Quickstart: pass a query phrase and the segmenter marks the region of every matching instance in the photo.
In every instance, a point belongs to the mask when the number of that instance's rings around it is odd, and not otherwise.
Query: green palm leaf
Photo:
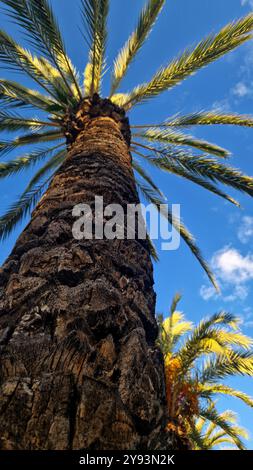
[[[217,412],[215,408],[212,409],[208,408],[201,407],[199,410],[199,415],[205,419],[206,419],[222,429],[223,429],[226,434],[231,437],[237,447],[241,450],[245,450],[245,446],[238,434],[230,423],[225,419]]]
[[[198,139],[190,135],[187,135],[179,132],[175,132],[168,129],[150,128],[146,132],[138,133],[134,133],[133,136],[149,141],[157,143],[166,144],[170,144],[182,146],[189,146],[205,152],[207,153],[216,155],[220,157],[225,158],[229,156],[229,152],[226,150],[216,145],[206,141]]]
[[[0,99],[5,99],[10,100],[15,103],[25,105],[30,105],[43,110],[50,113],[55,114],[61,113],[63,110],[62,106],[57,103],[50,98],[42,94],[37,91],[29,89],[13,81],[1,79],[0,82]]]
[[[190,114],[183,116],[176,116],[175,118],[169,119],[161,125],[166,127],[168,126],[175,127],[185,127],[199,125],[232,125],[249,127],[253,127],[253,117],[248,115],[241,115],[233,113],[224,113],[212,111],[204,111],[196,113]],[[162,126],[160,125],[158,127]]]
[[[47,131],[49,132],[39,133],[35,133],[27,134],[10,141],[1,141],[0,144],[0,155],[3,155],[8,153],[14,149],[19,147],[21,146],[33,144],[40,142],[48,142],[58,140],[63,138],[65,136],[59,131]]]
[[[175,59],[166,67],[160,69],[153,77],[150,82],[139,85],[130,93],[130,99],[123,104],[126,110],[139,103],[143,102],[178,84],[201,68],[236,48],[252,37],[251,32],[253,28],[253,14],[249,15],[240,19],[236,22],[230,23],[226,26],[216,35],[212,34],[202,41],[192,50],[187,50],[179,57]]]
[[[189,172],[209,179],[212,181],[216,181],[231,187],[239,191],[244,192],[253,197],[253,177],[244,174],[238,170],[225,164],[221,164],[218,160],[204,156],[191,156],[189,155],[185,156],[181,154],[175,157],[176,162],[184,168]]]
[[[227,385],[214,383],[213,385],[204,384],[200,386],[200,396],[203,398],[211,398],[213,395],[218,394],[229,395],[229,396],[237,398],[244,402],[247,406],[253,407],[253,398],[248,395],[245,393],[228,386]]]
[[[222,355],[215,358],[208,359],[204,365],[201,372],[199,376],[199,383],[210,383],[215,381],[218,379],[222,379],[228,376],[239,375],[246,375],[253,376],[253,355],[252,351],[248,352],[237,352],[231,351],[230,354]]]
[[[37,186],[41,179],[48,175],[48,173],[52,173],[52,170],[54,170],[58,168],[64,160],[67,154],[67,150],[63,149],[56,154],[52,156],[48,162],[41,168],[40,168],[31,180],[28,185],[25,192],[29,192],[33,190],[33,188]]]
[[[70,60],[67,55],[61,33],[52,9],[47,0],[23,0],[19,1],[11,0],[2,0],[0,1],[10,8],[7,12],[14,22],[21,26],[33,47],[40,53],[44,55],[50,62],[54,64],[61,76],[66,86],[69,90],[70,94],[72,94],[72,90],[69,81],[75,86],[81,99],[81,92],[78,84],[78,80],[76,76]]]
[[[5,240],[14,229],[20,221],[22,221],[31,211],[35,206],[37,202],[43,193],[44,190],[51,178],[48,179],[36,187],[32,190],[28,192],[24,192],[18,200],[18,201],[12,204],[7,213],[0,217],[0,239],[1,241]]]
[[[98,93],[100,90],[101,81],[105,65],[105,54],[107,35],[107,18],[109,10],[109,0],[82,0],[82,14],[87,36],[87,41],[90,49],[89,56],[89,62],[86,67],[84,83],[85,87],[85,94],[92,96],[94,93]]]
[[[134,149],[133,147],[133,151],[146,160],[152,165],[164,171],[167,171],[178,176],[186,179],[223,198],[229,202],[240,208],[240,203],[230,196],[225,193],[216,186],[209,181],[197,175],[191,173],[184,168],[175,161],[173,155],[175,155],[174,151],[172,152],[171,157],[166,156],[162,157],[151,157],[147,155],[142,154]]]
[[[194,238],[188,230],[181,221],[172,216],[172,214],[168,207],[168,214],[164,208],[165,201],[159,197],[159,195],[151,188],[144,185],[139,185],[140,188],[145,198],[151,203],[155,205],[157,209],[169,222],[181,236],[201,265],[215,288],[219,291],[218,285],[212,272],[210,268],[206,262],[203,258],[201,253],[195,242]]]
[[[120,51],[114,63],[114,70],[112,79],[111,92],[111,96],[114,94],[123,78],[125,75],[130,64],[134,59],[136,55],[143,45],[149,34],[166,0],[149,0],[141,12],[136,28],[129,38],[124,46]]]
[[[7,113],[3,111],[0,111],[0,131],[9,131],[28,130],[26,129],[33,130],[40,130],[47,127],[58,127],[57,123],[42,121],[38,119],[34,118],[32,119],[24,118],[16,113]]]
[[[62,145],[62,144],[53,147],[48,149],[38,150],[31,153],[26,154],[22,157],[17,158],[8,162],[0,163],[0,178],[4,178],[20,172],[26,169],[31,167],[49,156],[51,156],[54,151]]]
[[[163,193],[160,190],[157,186],[153,181],[149,174],[145,171],[143,167],[134,159],[132,162],[133,169],[149,184],[151,188],[152,188],[162,197],[164,197]]]

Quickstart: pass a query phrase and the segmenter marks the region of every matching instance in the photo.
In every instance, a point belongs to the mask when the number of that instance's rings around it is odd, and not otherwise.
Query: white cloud
[[[249,242],[253,237],[253,217],[248,216],[244,216],[242,219],[241,225],[239,226],[237,234],[240,241],[245,244]]]
[[[211,263],[219,278],[227,283],[231,283],[237,285],[248,281],[253,279],[253,254],[249,254],[244,257],[237,249],[230,247],[225,247],[214,254]]]
[[[247,85],[243,82],[238,82],[232,90],[232,94],[239,98],[244,98],[244,97],[252,95],[252,88],[248,85]]]
[[[241,5],[244,6],[248,5],[249,6],[253,9],[253,0],[241,0]]]
[[[211,299],[212,298],[216,297],[218,295],[214,287],[212,286],[210,286],[202,285],[200,289],[200,294],[203,299],[207,301]]]
[[[230,246],[226,246],[214,254],[211,260],[211,265],[221,287],[222,291],[222,300],[226,302],[232,302],[238,300],[244,301],[247,297],[249,293],[248,283],[253,280],[253,254],[251,253],[244,256],[236,249]],[[200,295],[204,300],[208,300],[218,298],[217,294],[213,288],[208,286],[202,285],[200,291]]]

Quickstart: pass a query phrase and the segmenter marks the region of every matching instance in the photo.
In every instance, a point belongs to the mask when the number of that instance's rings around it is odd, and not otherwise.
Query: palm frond
[[[52,63],[54,64],[61,76],[71,94],[72,90],[69,79],[76,88],[81,99],[81,92],[72,66],[70,60],[67,55],[61,33],[52,9],[47,0],[22,0],[18,2],[14,0],[2,0],[0,1],[10,8],[6,9],[8,15],[13,19],[15,23],[22,27],[29,41],[35,49]]]
[[[229,152],[226,150],[212,143],[198,139],[190,135],[187,135],[180,132],[176,132],[169,129],[152,128],[140,133],[134,133],[133,136],[149,141],[157,143],[166,144],[170,144],[182,146],[189,146],[205,152],[211,154],[224,158],[229,157]]]
[[[5,163],[0,163],[0,178],[4,178],[20,172],[26,169],[31,167],[49,156],[51,156],[54,151],[63,144],[58,145],[45,150],[40,149],[31,153],[25,154],[24,156],[16,158],[15,160],[12,160]]]
[[[162,197],[164,197],[163,193],[160,190],[154,182],[151,177],[145,170],[137,161],[136,159],[133,159],[132,164],[133,169],[141,176],[141,178],[145,180],[150,186],[152,188]]]
[[[0,144],[0,155],[3,155],[8,153],[14,149],[19,147],[21,146],[33,144],[43,142],[48,142],[63,139],[64,135],[59,131],[47,131],[49,132],[39,133],[35,133],[27,134],[10,141],[1,141]]]
[[[214,358],[208,358],[205,363],[199,375],[199,383],[212,383],[218,379],[222,379],[228,376],[239,375],[246,375],[253,376],[253,355],[252,351],[248,352],[236,352],[232,351]]]
[[[185,374],[200,355],[207,352],[213,352],[224,357],[225,353],[224,349],[224,345],[220,339],[219,332],[215,327],[219,325],[225,325],[229,326],[237,319],[230,313],[221,311],[212,315],[209,318],[201,320],[199,324],[194,328],[191,335],[186,340],[183,346],[180,348],[179,355],[182,365],[182,374]],[[230,358],[230,351],[229,356]]]
[[[117,93],[113,95],[112,94],[111,100],[113,103],[121,107],[122,107],[125,102],[128,98],[129,95],[125,93]]]
[[[211,385],[205,384],[201,384],[200,387],[200,394],[202,398],[209,398],[217,394],[229,395],[229,396],[237,398],[244,402],[247,406],[253,407],[253,398],[247,394],[231,387],[223,384],[219,384],[215,383]]]
[[[62,149],[64,150],[60,150],[57,154],[53,155],[47,163],[41,168],[40,168],[31,180],[28,185],[25,192],[29,192],[33,190],[33,188],[37,186],[41,179],[48,175],[48,173],[52,173],[52,171],[58,168],[64,160],[67,154],[67,149]]]
[[[27,74],[31,78],[50,95],[58,102],[58,98],[62,99],[66,93],[66,89],[64,90],[65,94],[59,91],[64,87],[59,79],[59,72],[52,67],[46,59],[40,59],[37,57],[32,55],[28,50],[23,48],[17,43],[5,32],[1,30],[0,33],[0,60],[7,70],[12,70],[17,72],[21,72]],[[58,84],[59,90],[56,88]]]
[[[200,407],[199,411],[199,415],[204,418],[215,424],[217,426],[224,430],[227,435],[231,437],[237,447],[241,450],[245,450],[245,446],[244,444],[235,430],[233,426],[217,412],[215,408],[211,410],[208,408]]]
[[[109,0],[82,0],[82,14],[90,50],[89,55],[89,62],[86,67],[84,84],[85,88],[85,94],[90,96],[100,91],[101,81],[105,65],[105,54],[107,35],[107,18],[109,10]]]
[[[190,429],[188,433],[188,438],[189,438],[194,449],[195,450],[208,450],[208,446],[205,440],[205,438],[204,436],[193,421],[191,424]]]
[[[217,111],[201,111],[201,112],[189,114],[184,116],[177,116],[174,118],[169,118],[166,122],[156,127],[184,127],[200,125],[232,125],[248,127],[253,127],[253,117],[249,115],[241,115],[234,113],[224,113]]]
[[[23,130],[40,130],[44,128],[51,127],[58,127],[57,123],[42,121],[36,118],[25,118],[21,116],[16,113],[8,113],[4,111],[0,111],[0,131],[10,131],[10,132],[14,131]]]
[[[193,173],[189,171],[177,162],[173,157],[173,152],[171,157],[167,156],[162,157],[160,156],[156,157],[152,157],[146,156],[146,158],[150,164],[155,166],[163,171],[167,171],[178,176],[188,180],[201,187],[218,196],[239,207],[240,207],[239,201],[237,201],[229,195],[224,192],[219,188],[206,179]]]
[[[253,197],[253,177],[244,174],[238,170],[226,164],[222,164],[214,158],[209,158],[205,156],[193,156],[187,155],[185,156],[181,154],[176,156],[175,159],[177,163],[181,165],[189,172],[209,179],[212,181],[216,181],[231,187],[239,191],[244,192]]]
[[[147,129],[152,128],[185,127],[189,127],[199,125],[232,125],[248,127],[253,127],[253,117],[249,115],[242,115],[234,113],[225,113],[218,111],[213,110],[211,111],[202,111],[194,113],[183,115],[177,114],[176,116],[168,118],[166,121],[158,124],[136,125],[131,126],[132,129]]]
[[[159,197],[159,195],[151,188],[141,185],[140,188],[144,196],[148,201],[156,206],[158,211],[163,215],[181,236],[190,249],[193,254],[197,259],[202,267],[205,271],[210,280],[216,289],[219,290],[217,283],[213,274],[210,268],[206,262],[203,258],[201,253],[195,242],[194,238],[188,230],[181,221],[174,217],[167,206],[168,212],[164,208],[165,201]]]
[[[25,191],[17,201],[13,203],[6,213],[0,217],[0,239],[1,241],[5,240],[14,229],[20,221],[22,221],[31,211],[34,207],[41,196],[48,183],[50,179],[50,178],[36,187],[32,190],[28,192]]]
[[[42,94],[37,91],[27,88],[16,82],[8,80],[0,79],[0,100],[3,99],[9,100],[17,104],[30,105],[43,110],[44,111],[54,114],[60,113],[64,110],[61,106],[50,98]]]
[[[244,43],[252,37],[251,32],[253,28],[253,14],[249,15],[227,25],[217,34],[212,34],[202,41],[192,50],[188,49],[175,59],[166,67],[162,68],[156,72],[150,82],[139,85],[130,92],[130,98],[124,104],[125,109],[129,109],[138,103],[143,102],[178,84],[201,68],[205,66]]]
[[[114,70],[112,79],[111,92],[111,96],[114,94],[123,78],[125,75],[130,64],[134,59],[136,55],[143,45],[148,36],[151,31],[154,24],[166,0],[149,0],[142,10],[135,30],[133,32],[129,38],[126,43],[120,51],[114,63]]]

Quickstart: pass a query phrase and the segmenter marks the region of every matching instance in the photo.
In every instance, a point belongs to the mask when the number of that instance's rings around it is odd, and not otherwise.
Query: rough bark
[[[72,209],[75,204],[82,203],[94,204],[94,194],[103,196],[105,204],[117,203],[126,208],[126,204],[138,202],[131,164],[131,157],[126,137],[122,131],[122,123],[109,117],[99,116],[89,120],[72,142],[67,159],[55,176],[49,188],[32,215],[31,221],[18,240],[10,256],[0,271],[0,340],[1,356],[0,379],[0,449],[169,449],[179,445],[164,429],[166,424],[164,375],[162,355],[155,345],[157,329],[154,313],[155,309],[152,268],[148,245],[145,240],[75,240],[72,235]]]

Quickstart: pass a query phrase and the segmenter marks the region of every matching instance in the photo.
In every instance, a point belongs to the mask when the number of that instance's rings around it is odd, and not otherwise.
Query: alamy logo
[[[146,239],[149,233],[150,240],[161,240],[161,249],[167,251],[178,250],[180,243],[180,233],[174,228],[180,226],[180,204],[173,204],[170,209],[167,204],[161,204],[158,211],[155,205],[151,204],[146,206],[143,204],[128,204],[125,209],[119,204],[114,204],[104,205],[103,196],[95,196],[95,201],[94,208],[87,204],[79,204],[74,206],[72,213],[73,217],[78,219],[74,222],[72,230],[73,236],[76,240],[89,239],[106,239],[110,240],[117,239]]]

